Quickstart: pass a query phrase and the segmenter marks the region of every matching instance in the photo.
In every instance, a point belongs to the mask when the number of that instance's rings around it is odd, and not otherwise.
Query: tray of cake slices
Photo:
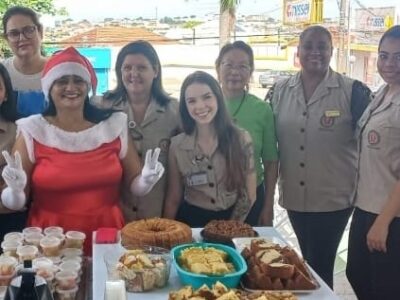
[[[63,228],[55,226],[45,228],[35,227],[30,227],[24,228],[22,232],[11,232],[5,235],[1,243],[2,253],[0,257],[0,286],[4,292],[14,277],[18,276],[18,270],[22,267],[24,260],[31,260],[33,269],[37,275],[43,277],[46,281],[49,288],[56,298],[62,300],[68,300],[83,299],[85,296],[86,272],[89,261],[83,257],[83,244],[86,237],[84,233],[77,231],[70,231],[64,232]]]
[[[246,273],[241,280],[241,287],[246,290],[254,292],[259,291],[290,291],[298,293],[308,293],[320,287],[318,282],[313,275],[307,264],[295,250],[277,238],[259,237],[255,238],[234,238],[233,242],[236,248],[241,254],[247,263],[248,269]]]

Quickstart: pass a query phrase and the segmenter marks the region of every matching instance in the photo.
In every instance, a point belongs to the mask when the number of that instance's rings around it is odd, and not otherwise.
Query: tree
[[[54,0],[0,0],[0,18],[2,18],[7,9],[13,6],[23,6],[28,7],[40,14],[61,15],[66,15],[67,13],[65,8],[56,9],[54,5]],[[0,39],[0,53],[8,54],[9,50],[5,44],[3,39]]]
[[[235,25],[236,19],[236,8],[240,1],[241,0],[220,0],[220,7],[219,30],[219,45],[221,49],[226,43],[231,41],[231,38],[234,32]]]

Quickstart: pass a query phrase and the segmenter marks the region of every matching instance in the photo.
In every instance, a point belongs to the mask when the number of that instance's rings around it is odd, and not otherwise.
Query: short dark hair
[[[4,35],[6,34],[7,28],[7,24],[10,18],[16,15],[21,15],[29,17],[37,28],[38,32],[43,33],[43,25],[40,23],[38,14],[33,10],[27,7],[21,6],[12,6],[5,12],[2,19],[3,31]]]
[[[223,58],[225,54],[232,50],[236,49],[241,50],[247,54],[249,58],[250,68],[251,66],[251,72],[255,71],[254,70],[254,54],[252,48],[246,43],[242,41],[234,41],[236,42],[226,44],[220,49],[219,54],[215,62],[215,66],[218,70],[220,66]]]
[[[14,122],[17,118],[17,99],[16,94],[13,90],[12,83],[8,72],[4,65],[0,63],[0,77],[2,77],[4,83],[5,89],[5,93],[7,100],[0,105],[0,115],[5,119],[8,121]]]
[[[385,39],[387,38],[400,39],[400,25],[395,25],[387,30],[382,36],[379,42],[378,51],[380,50],[381,45],[384,40]]]
[[[115,69],[117,81],[117,86],[115,89],[108,91],[104,94],[104,98],[110,100],[118,101],[119,99],[123,99],[123,101],[126,101],[126,91],[122,81],[122,73],[121,68],[124,61],[127,55],[134,54],[142,54],[148,59],[152,66],[154,70],[158,70],[158,75],[154,78],[151,89],[151,94],[155,99],[161,106],[165,106],[169,103],[171,99],[164,89],[162,83],[162,75],[161,64],[158,55],[154,48],[149,42],[142,40],[137,40],[126,45],[122,48],[118,54],[116,62]]]
[[[333,45],[332,38],[332,36],[328,29],[322,26],[318,25],[313,25],[306,28],[306,29],[302,31],[299,37],[299,41],[302,42],[307,34],[316,32],[317,33],[323,34],[327,36],[329,40],[331,45]]]

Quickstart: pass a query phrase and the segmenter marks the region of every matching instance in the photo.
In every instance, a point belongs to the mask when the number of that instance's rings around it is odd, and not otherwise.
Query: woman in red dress
[[[31,195],[32,202],[27,225],[45,227],[54,225],[61,226],[66,230],[78,230],[86,233],[85,253],[91,255],[91,233],[100,227],[115,227],[120,229],[124,224],[119,202],[121,184],[128,184],[133,193],[143,195],[149,191],[162,175],[164,168],[158,161],[159,149],[148,151],[143,169],[136,151],[127,134],[127,117],[124,113],[97,109],[89,103],[89,91],[96,88],[97,80],[90,62],[71,47],[54,55],[46,64],[42,77],[43,91],[49,103],[47,110],[41,115],[34,115],[17,121],[18,131],[17,139],[13,149],[14,157],[10,156],[7,152],[3,153],[7,163],[2,175],[8,187],[2,191],[1,199],[4,206],[18,211],[25,208],[27,195]]]

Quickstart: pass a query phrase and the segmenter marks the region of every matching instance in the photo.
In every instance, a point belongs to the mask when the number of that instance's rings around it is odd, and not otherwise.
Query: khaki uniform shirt
[[[135,145],[135,147],[144,164],[145,155],[148,149],[154,149],[159,146],[161,150],[159,160],[163,165],[166,170],[163,176],[152,189],[148,194],[143,197],[134,196],[127,187],[122,190],[122,209],[126,222],[145,218],[158,217],[162,217],[163,206],[166,189],[166,181],[168,154],[171,138],[180,132],[180,121],[178,113],[178,102],[173,98],[165,108],[152,99],[146,111],[144,119],[141,124],[136,123],[130,105],[127,101],[118,101],[111,107],[124,111],[128,116],[128,131]],[[96,97],[94,104],[103,107],[110,107],[111,101],[106,100]]]
[[[14,122],[7,121],[0,116],[0,173],[6,163],[4,158],[2,154],[1,156],[1,151],[6,150],[10,152],[14,144],[16,135],[16,126]],[[0,175],[0,184],[2,181],[2,179]]]
[[[300,73],[290,78],[277,83],[271,102],[275,117],[279,152],[280,156],[279,184],[280,190],[280,203],[285,209],[302,212],[326,212],[344,209],[351,206],[355,188],[357,160],[357,145],[352,127],[351,98],[353,80],[350,79],[330,70],[307,103],[304,98],[304,93]]]
[[[400,95],[396,95],[391,98],[384,98],[387,91],[387,85],[380,89],[360,120],[358,124],[357,133],[360,137],[360,155],[358,184],[355,205],[361,209],[369,212],[377,214],[381,213],[384,206],[387,202],[388,198],[394,187],[400,178]],[[396,215],[400,218],[400,213]]]
[[[238,202],[238,196],[236,191],[228,191],[226,185],[226,177],[230,174],[226,174],[225,159],[219,151],[216,151],[218,145],[216,145],[213,154],[209,157],[203,154],[196,142],[195,135],[189,135],[182,133],[172,139],[170,151],[174,154],[182,180],[184,187],[184,199],[192,205],[213,211],[226,210]],[[243,138],[246,156],[246,163],[247,167],[246,174],[250,172],[254,172],[254,164],[251,137],[246,131],[241,130]]]

